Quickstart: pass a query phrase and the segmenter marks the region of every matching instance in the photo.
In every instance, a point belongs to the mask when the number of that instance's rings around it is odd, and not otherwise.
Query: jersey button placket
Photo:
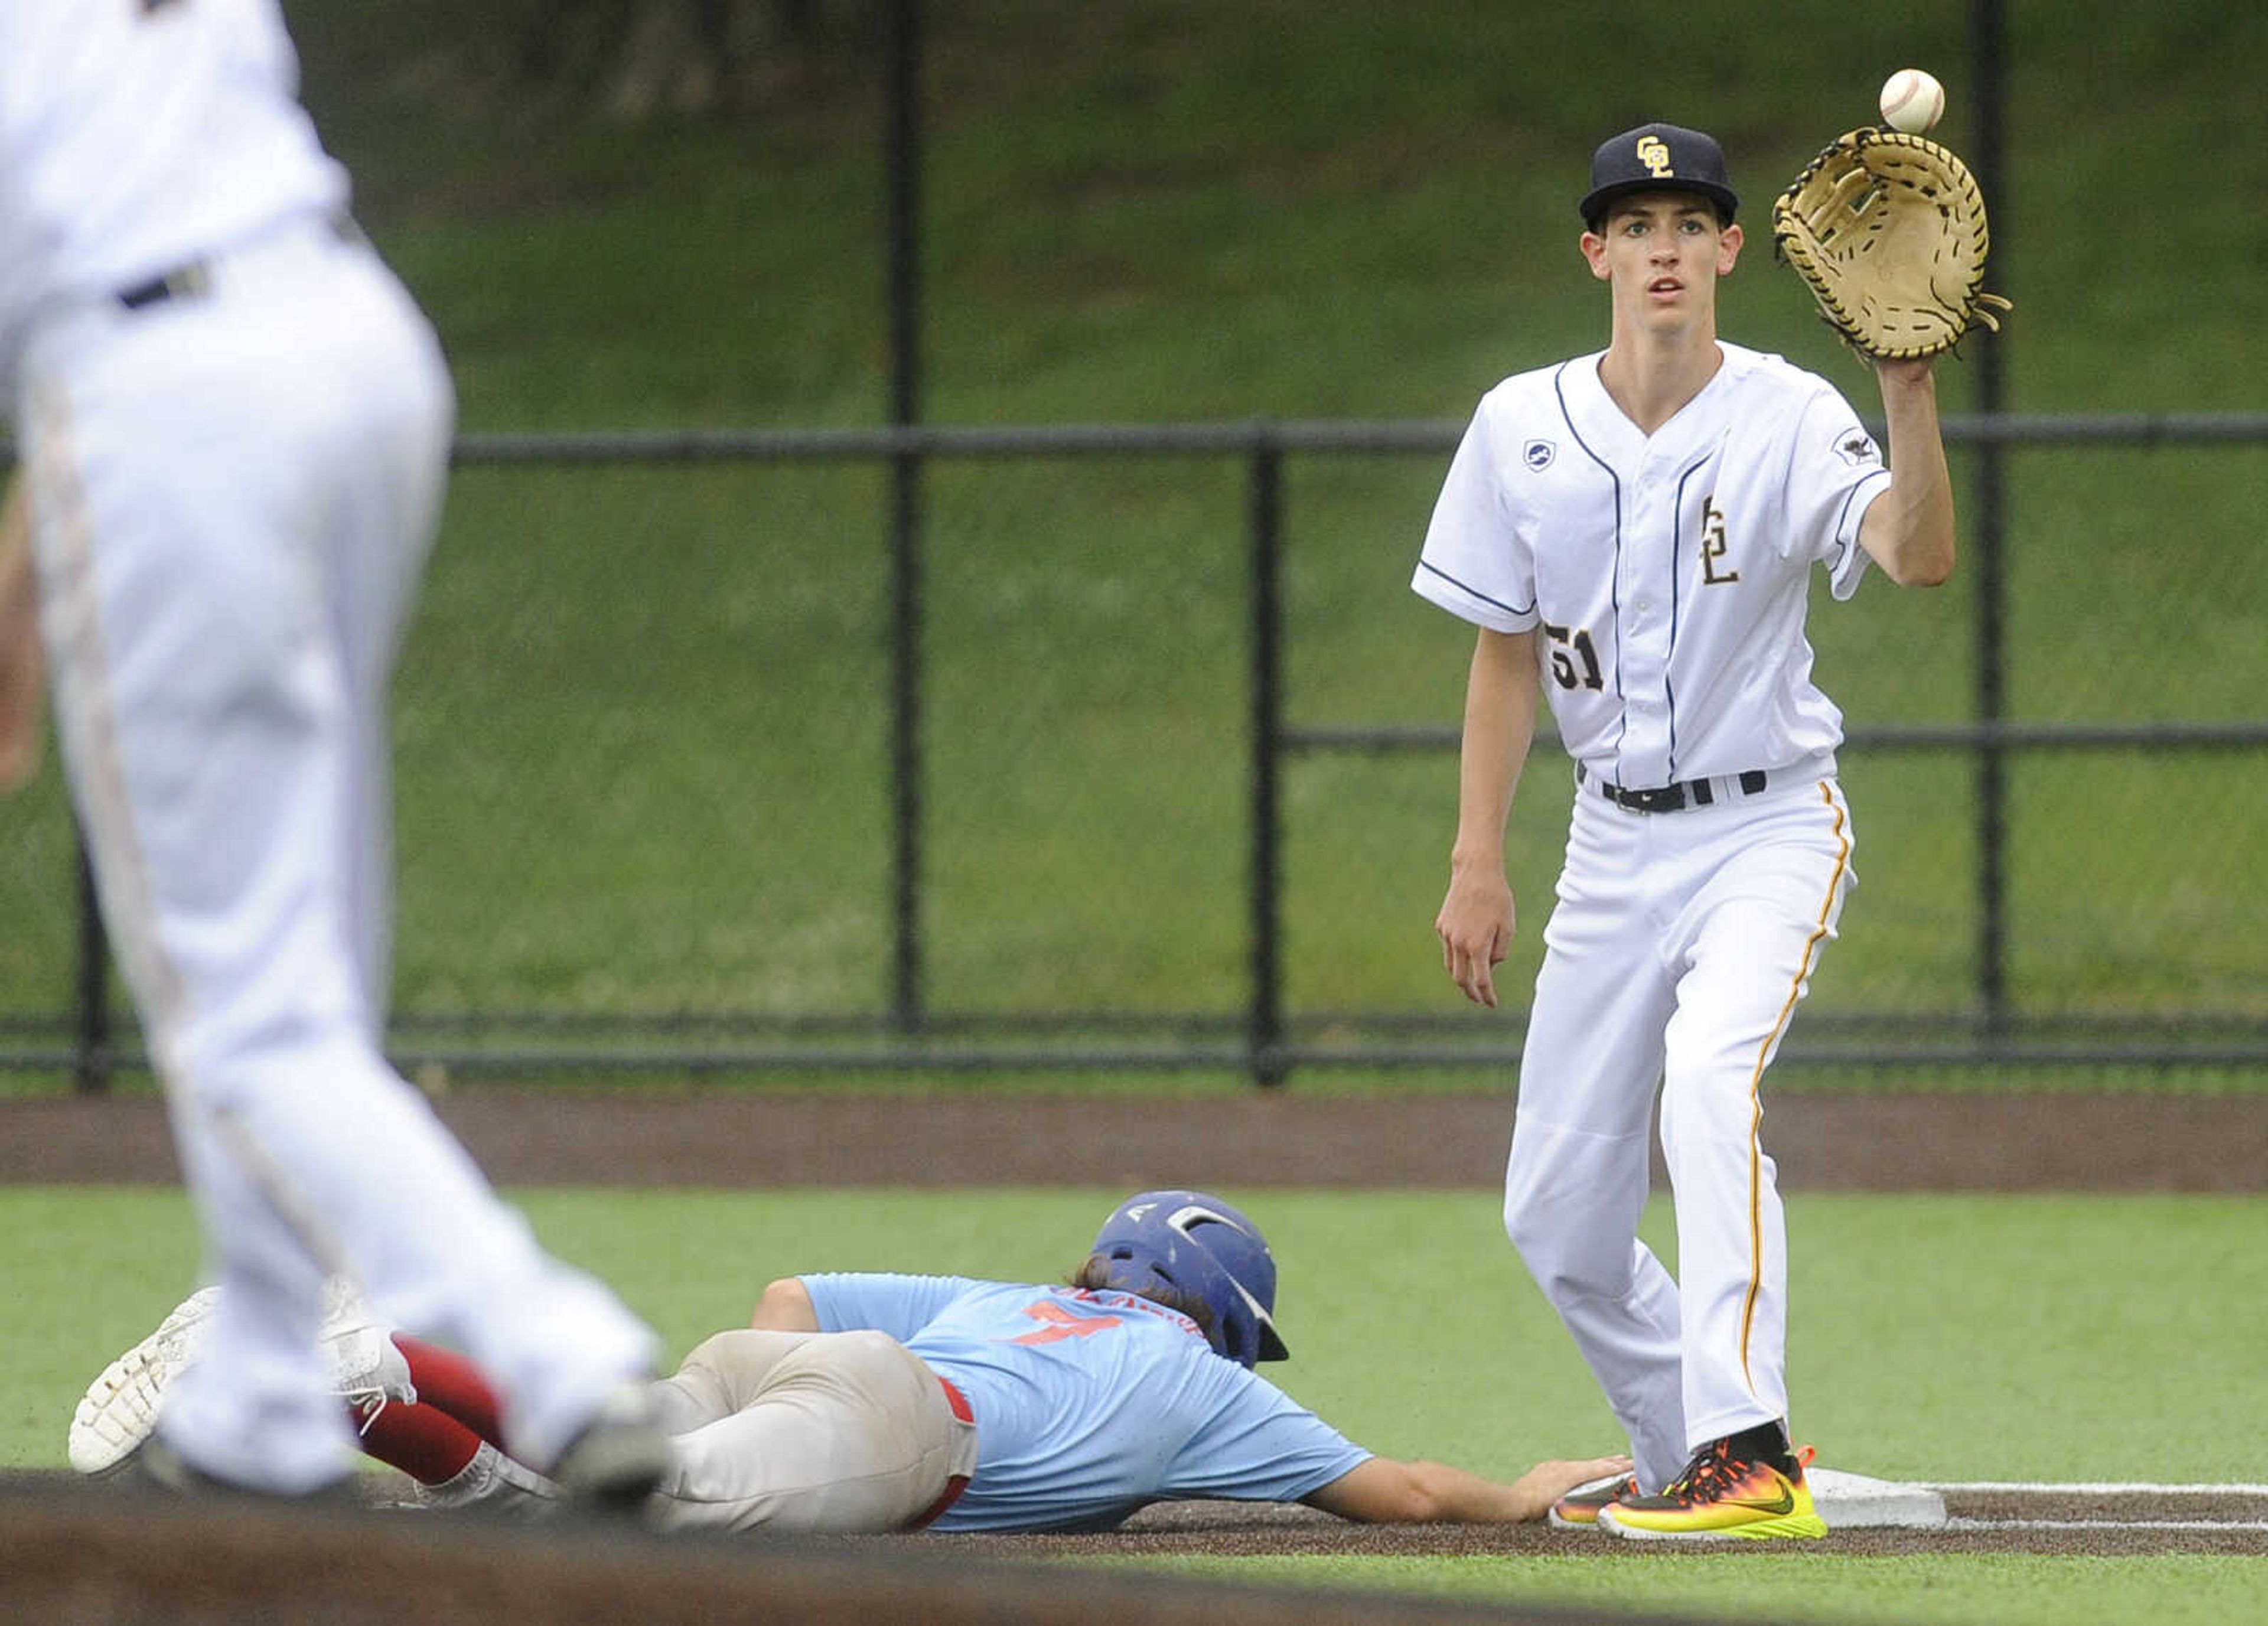
[[[1624,566],[1623,618],[1624,677],[1626,725],[1621,753],[1626,784],[1647,789],[1666,780],[1668,751],[1668,713],[1664,697],[1668,650],[1665,619],[1656,612],[1656,585],[1667,578],[1668,526],[1664,511],[1663,482],[1650,455],[1641,466]]]

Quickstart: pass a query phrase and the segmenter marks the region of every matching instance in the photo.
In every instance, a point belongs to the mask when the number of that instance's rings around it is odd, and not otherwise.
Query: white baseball
[[[1909,68],[1895,73],[1883,84],[1878,101],[1884,121],[1900,132],[1917,134],[1926,131],[1937,123],[1945,109],[1945,93],[1941,84],[1927,71]]]

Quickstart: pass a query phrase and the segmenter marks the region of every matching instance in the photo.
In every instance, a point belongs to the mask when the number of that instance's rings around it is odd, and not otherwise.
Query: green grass
[[[1575,256],[1572,202],[1601,133],[1656,114],[1714,126],[1729,143],[1754,239],[1724,298],[1727,334],[1823,371],[1871,411],[1870,386],[1764,241],[1768,195],[1826,136],[1866,117],[1886,66],[1927,60],[1954,91],[1946,137],[1974,150],[1963,0],[1839,22],[1830,46],[1795,0],[1742,0],[1703,28],[1629,29],[1604,77],[1590,7],[1440,9],[1150,0],[1094,8],[1000,0],[932,11],[924,93],[924,409],[950,424],[1344,416],[1457,421],[1498,377],[1603,342],[1603,298]],[[407,1017],[529,1010],[591,1016],[875,1014],[889,998],[887,492],[871,467],[462,470],[399,681],[400,1011]],[[443,331],[469,430],[877,423],[887,402],[880,91],[872,53],[780,59],[737,118],[618,126],[515,80],[497,15],[421,0],[378,8],[306,0],[292,8],[312,108],[357,179],[360,213]],[[926,480],[924,966],[933,1009],[987,1014],[1233,1012],[1246,999],[1245,476],[1233,460],[1176,457],[939,464]],[[2257,7],[2082,4],[2011,15],[1995,277],[2019,302],[2003,341],[2010,407],[2029,412],[2257,410],[2267,307],[2255,211],[2214,203],[2263,189],[2255,75],[2268,33]],[[2259,717],[2268,581],[2252,547],[2268,447],[2018,450],[2007,458],[2008,710],[2028,721]],[[2008,995],[2018,1014],[2268,1019],[2258,918],[2268,903],[2268,828],[2214,816],[2207,840],[2166,841],[2172,821],[2268,799],[2268,759],[2253,753],[2024,754],[2011,772]],[[1470,636],[1405,587],[1444,459],[1430,453],[1288,460],[1286,703],[1294,723],[1453,723]],[[1456,1012],[1430,934],[1454,814],[1453,761],[1304,757],[1286,769],[1285,1001],[1292,1011]],[[1974,773],[1958,753],[1887,753],[1848,761],[1864,884],[1815,987],[1816,1009],[1878,1015],[1964,1010],[1977,987]],[[1857,725],[1962,720],[1976,691],[1974,570],[1934,594],[1870,587],[1813,618],[1822,681]],[[0,1019],[51,1018],[67,1001],[72,951],[68,828],[53,782],[0,813]],[[1508,975],[1531,971],[1563,820],[1561,764],[1543,757],[1515,827],[1513,861],[1529,927]],[[2124,228],[2145,200],[2196,199],[2160,230]],[[1941,370],[1948,409],[1974,404],[1974,367]]]
[[[2250,1481],[2259,1478],[2250,1416],[2268,1341],[2268,1265],[2257,1247],[2257,1201],[2213,1197],[1915,1197],[1800,1194],[1791,1198],[1793,1423],[1830,1467],[1902,1479]],[[1270,1376],[1373,1449],[1510,1475],[1540,1457],[1612,1450],[1617,1440],[1602,1400],[1500,1235],[1491,1195],[1228,1191],[1267,1227],[1281,1262],[1280,1321],[1295,1358]],[[1811,1553],[1444,1560],[1245,1560],[1190,1567],[1248,1579],[1590,1604],[1727,1619],[1803,1617],[2106,1626],[2172,1607],[2172,1621],[2250,1619],[2268,1585],[2257,1558],[1866,1557]],[[675,1354],[744,1317],[767,1279],[801,1269],[892,1268],[1053,1280],[1063,1273],[1117,1192],[1049,1190],[517,1193],[546,1244],[616,1284]],[[182,1196],[169,1190],[1,1189],[0,1466],[59,1468],[70,1407],[102,1364],[144,1334],[189,1286],[195,1248]],[[1646,1230],[1674,1258],[1667,1210],[1657,1204]]]
[[[2251,1439],[2228,1425],[2259,1380],[2257,1350],[2268,1344],[2268,1262],[2251,1244],[2259,1203],[2239,1196],[1969,1196],[1799,1194],[1791,1196],[1793,1424],[1830,1465],[1904,1478],[2245,1480],[2258,1477]],[[1525,1466],[1521,1458],[1612,1449],[1613,1424],[1580,1364],[1504,1241],[1490,1194],[1270,1191],[1248,1194],[1281,1260],[1284,1330],[1300,1357],[1281,1372],[1286,1387],[1364,1443],[1398,1455],[1443,1454],[1481,1471]],[[547,1245],[615,1284],[676,1353],[745,1315],[766,1280],[800,1269],[887,1268],[1054,1279],[1118,1194],[1080,1189],[956,1192],[792,1190],[517,1193]],[[11,1299],[0,1366],[10,1377],[0,1416],[0,1463],[61,1465],[61,1419],[100,1363],[140,1337],[187,1289],[197,1256],[183,1197],[170,1189],[0,1188],[0,1251]],[[1666,1203],[1647,1219],[1648,1239],[1675,1261]],[[2148,1473],[2133,1458],[2136,1440],[2147,1441]]]

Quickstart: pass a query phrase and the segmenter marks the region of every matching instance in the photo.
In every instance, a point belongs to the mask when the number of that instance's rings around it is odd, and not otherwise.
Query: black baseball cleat
[[[626,1386],[610,1395],[557,1459],[549,1475],[578,1506],[605,1517],[637,1516],[673,1466],[672,1446],[660,1424],[659,1409],[644,1382]]]

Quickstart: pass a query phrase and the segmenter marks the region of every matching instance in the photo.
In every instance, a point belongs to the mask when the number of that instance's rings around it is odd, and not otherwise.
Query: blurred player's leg
[[[597,1283],[548,1259],[417,1095],[383,1063],[368,984],[384,953],[374,901],[384,830],[369,772],[384,662],[430,523],[450,430],[446,378],[429,331],[374,259],[312,232],[304,240],[176,311],[67,325],[47,342],[75,347],[69,386],[39,391],[32,438],[61,717],[114,941],[140,1004],[230,1298],[203,1363],[180,1384],[163,1431],[192,1463],[228,1478],[287,1491],[315,1480],[342,1431],[311,1348],[325,1271],[354,1277],[389,1320],[459,1342],[497,1380],[519,1453],[549,1464],[651,1354],[652,1336]],[[390,575],[398,590],[364,603],[361,589]],[[210,439],[181,439],[183,422],[203,424]],[[368,463],[384,491],[373,513]]]
[[[410,381],[410,392],[393,406],[394,433],[373,438],[359,459],[342,457],[339,475],[347,488],[330,541],[335,550],[325,575],[332,622],[338,631],[349,726],[338,863],[347,887],[343,906],[372,1031],[381,1034],[390,1001],[394,898],[390,692],[393,673],[438,523],[453,409],[445,372],[438,403],[427,381]]]

